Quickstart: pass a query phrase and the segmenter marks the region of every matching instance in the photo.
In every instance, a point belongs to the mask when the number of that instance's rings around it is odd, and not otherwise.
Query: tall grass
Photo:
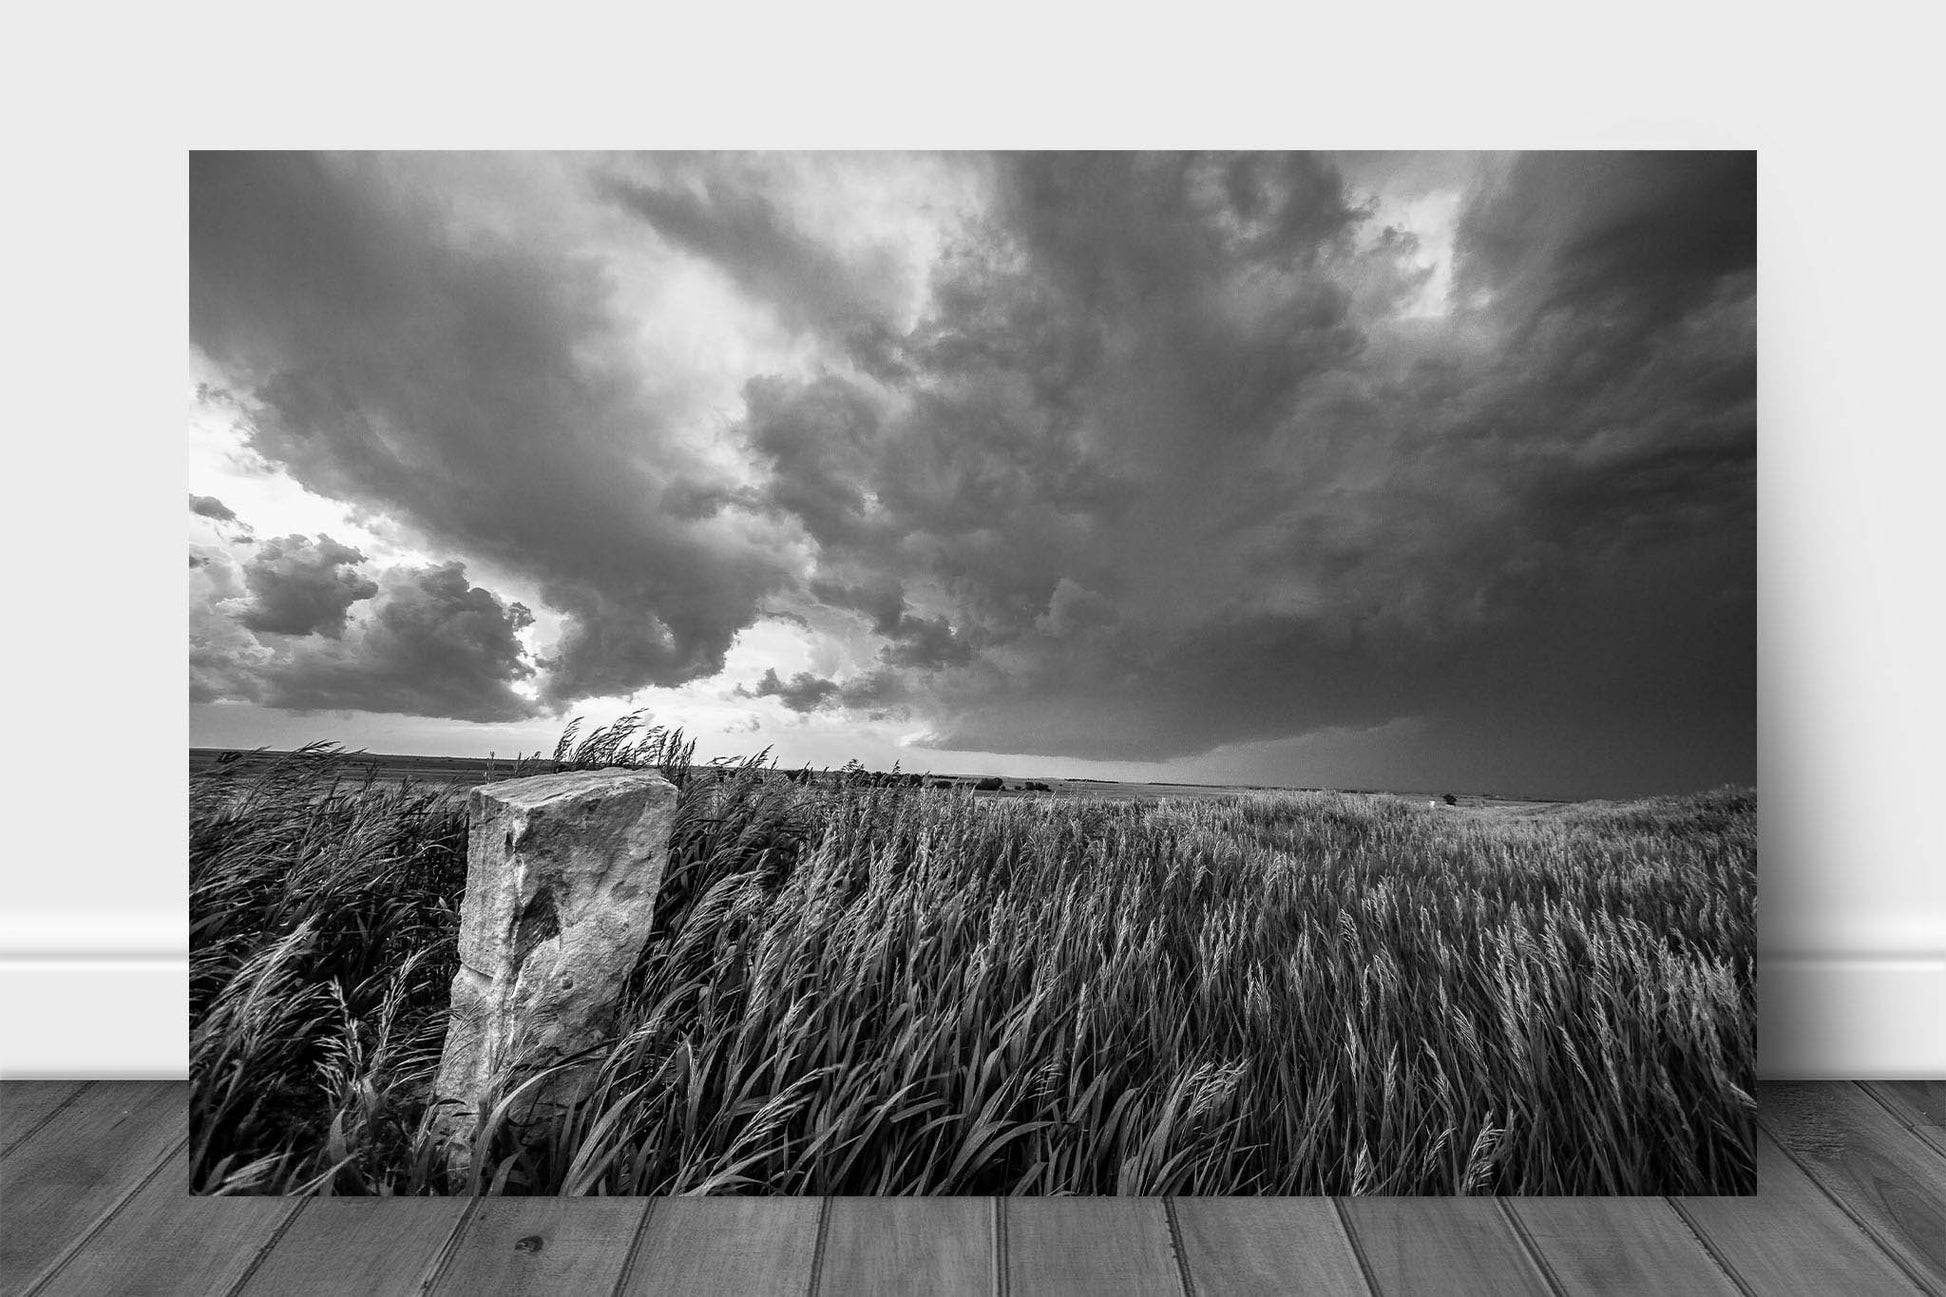
[[[445,1184],[424,1127],[427,1087],[440,1043],[464,869],[463,810],[436,791],[342,784],[343,759],[316,751],[256,777],[201,776],[192,791],[194,1181],[203,1192],[928,1193],[1735,1193],[1753,1189],[1755,795],[1742,791],[1517,816],[1332,794],[1245,794],[1149,803],[1077,798],[981,799],[960,791],[804,787],[752,759],[697,779],[680,736],[652,732],[589,757],[665,766],[681,779],[677,826],[655,926],[588,1100],[542,1124],[500,1123],[487,1133],[478,1182]]]

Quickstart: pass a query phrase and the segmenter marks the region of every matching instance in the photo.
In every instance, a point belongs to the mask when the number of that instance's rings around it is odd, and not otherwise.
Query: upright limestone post
[[[460,968],[452,983],[451,1018],[434,1090],[439,1135],[451,1174],[462,1178],[471,1172],[471,1140],[491,1110],[482,1108],[496,1084],[500,1096],[537,1070],[606,1040],[614,1033],[617,1002],[648,935],[674,820],[677,791],[657,773],[626,768],[557,773],[490,784],[473,789],[469,801],[468,875],[459,935]],[[585,1097],[592,1080],[592,1064],[576,1065],[540,1084],[519,1110],[531,1114]]]

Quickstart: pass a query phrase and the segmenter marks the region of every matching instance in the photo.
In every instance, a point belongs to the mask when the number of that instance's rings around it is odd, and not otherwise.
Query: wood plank
[[[0,1157],[21,1143],[65,1102],[89,1084],[81,1080],[60,1080],[40,1081],[10,1080],[0,1086]]]
[[[1840,1293],[1875,1294],[1918,1292],[1918,1288],[1854,1221],[1845,1216],[1766,1131],[1759,1130],[1756,1148],[1758,1195],[1738,1197],[1685,1197],[1672,1200],[1703,1240],[1750,1291],[1776,1297],[1825,1297]]]
[[[429,1281],[473,1199],[463,1197],[311,1199],[270,1250],[241,1291],[243,1297],[300,1297],[355,1292],[373,1297],[410,1297]]]
[[[1345,1294],[1355,1297],[1372,1293],[1340,1216],[1329,1199],[1262,1197],[1175,1198],[1171,1203],[1179,1224],[1186,1269],[1197,1292],[1239,1297],[1283,1297],[1287,1294]]]
[[[1893,1081],[1868,1081],[1859,1083],[1889,1110],[1898,1121],[1910,1127],[1946,1127],[1946,1080],[1897,1080]]]
[[[833,1295],[976,1294],[990,1293],[994,1282],[994,1200],[980,1197],[880,1198],[840,1197],[829,1199],[819,1291]]]
[[[6,1203],[7,1228],[0,1232],[0,1293],[20,1293],[141,1185],[186,1138],[186,1083],[180,1081],[98,1082],[57,1112],[0,1164],[0,1199]]]
[[[1365,1262],[1374,1287],[1382,1294],[1439,1293],[1457,1297],[1500,1297],[1517,1293],[1548,1297],[1551,1289],[1495,1199],[1362,1197],[1339,1200],[1353,1240]]]
[[[1860,1084],[1898,1120],[1907,1125],[1921,1141],[1946,1156],[1946,1080],[1861,1081]]]
[[[805,1293],[810,1289],[819,1233],[821,1201],[814,1198],[752,1197],[685,1197],[655,1200],[622,1293],[684,1297],[749,1297],[754,1294]]]
[[[1559,1287],[1571,1294],[1680,1293],[1697,1297],[1737,1297],[1738,1290],[1672,1206],[1665,1199],[1637,1197],[1517,1197],[1504,1200]]]
[[[449,1261],[428,1291],[434,1294],[553,1294],[613,1291],[621,1278],[651,1200],[642,1198],[538,1197],[482,1199],[467,1220]]]
[[[0,1164],[7,1227],[0,1229],[0,1293],[22,1292],[45,1275],[49,1294],[224,1292],[248,1272],[244,1294],[417,1291],[473,1200],[207,1199],[186,1193],[182,1082],[98,1082],[78,1091],[53,1083],[4,1082],[0,1096],[13,1149]],[[1543,1291],[1544,1278],[1518,1232],[1567,1291],[1726,1291],[1697,1241],[1673,1234],[1657,1199],[1505,1199],[1497,1237],[1489,1200],[1350,1199],[1339,1222],[1328,1202],[1303,1199],[1180,1199],[1174,1203],[1185,1268],[1198,1293],[1369,1292],[1353,1243],[1364,1249],[1377,1291]],[[1672,1207],[1751,1292],[1809,1294],[1918,1292],[1913,1273],[1946,1292],[1929,1266],[1946,1238],[1946,1184],[1936,1115],[1940,1083],[1869,1083],[1763,1088],[1757,1198],[1681,1198]],[[437,1291],[602,1291],[720,1294],[806,1292],[820,1246],[816,1199],[500,1200],[474,1208],[496,1222],[460,1231]],[[992,1219],[984,1199],[832,1199],[824,1226],[820,1292],[987,1291],[995,1285]],[[1006,1201],[1007,1277],[1016,1293],[1181,1293],[1180,1273],[1158,1199],[1045,1199]]]
[[[185,1146],[76,1253],[59,1268],[35,1297],[196,1297],[225,1292],[241,1278],[279,1229],[302,1206],[302,1199],[271,1197],[209,1197],[190,1194],[188,1152]]]
[[[1946,1163],[1856,1086],[1779,1083],[1760,1087],[1759,1122],[1806,1168],[1821,1187],[1856,1217],[1873,1237],[1929,1288],[1946,1293]]]
[[[1140,1197],[1105,1197],[1101,1198],[1008,1198],[1003,1201],[1006,1270],[1009,1291],[1022,1297],[1050,1294],[1100,1295],[1104,1297],[1178,1297],[1184,1292],[1161,1199]]]

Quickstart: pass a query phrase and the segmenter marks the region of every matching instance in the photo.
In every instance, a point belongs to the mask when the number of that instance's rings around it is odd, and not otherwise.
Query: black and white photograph
[[[1757,1189],[1757,154],[1595,149],[1564,152],[191,152],[188,156],[188,1186],[195,1195],[1260,1197],[1752,1195]]]

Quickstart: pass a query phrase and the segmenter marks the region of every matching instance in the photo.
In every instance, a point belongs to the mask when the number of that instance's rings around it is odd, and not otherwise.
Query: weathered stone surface
[[[502,1094],[537,1069],[607,1040],[614,1031],[617,1001],[649,932],[675,814],[676,789],[654,772],[611,769],[569,772],[484,785],[472,791],[469,802],[468,878],[459,941],[461,967],[453,982],[451,1020],[434,1091],[452,1170],[467,1171],[467,1144],[477,1127],[482,1099],[497,1087]],[[592,1069],[581,1066],[556,1075],[533,1092],[536,1110],[578,1099],[585,1094]]]

